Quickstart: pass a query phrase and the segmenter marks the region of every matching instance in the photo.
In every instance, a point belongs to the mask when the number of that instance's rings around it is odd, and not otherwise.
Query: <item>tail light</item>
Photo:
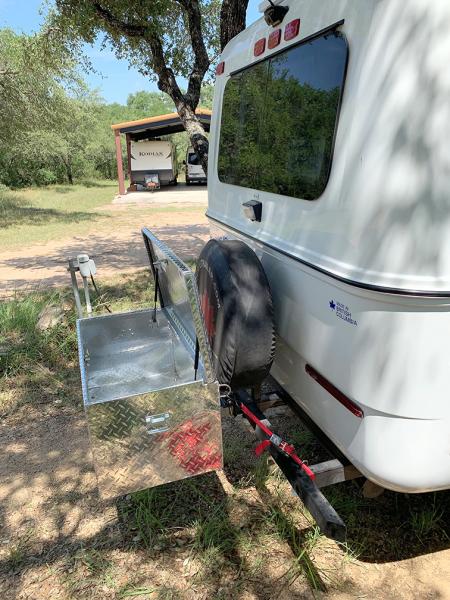
[[[281,29],[277,29],[270,34],[268,40],[268,49],[272,49],[279,45],[281,41]]]
[[[295,19],[287,24],[284,31],[284,40],[287,41],[291,40],[296,37],[299,33],[300,29],[300,19]]]
[[[305,371],[332,396],[353,414],[359,418],[364,418],[364,413],[360,407],[338,389],[329,381],[308,364],[305,367]]]
[[[264,53],[266,44],[266,38],[262,38],[256,42],[254,46],[254,56],[256,57],[261,55]]]

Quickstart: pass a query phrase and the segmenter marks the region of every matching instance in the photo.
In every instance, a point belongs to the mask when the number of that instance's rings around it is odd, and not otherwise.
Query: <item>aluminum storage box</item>
[[[199,305],[198,294],[194,275],[168,248],[147,230],[142,230],[152,268],[161,308],[78,319],[77,328],[83,399],[89,427],[91,445],[101,496],[106,499],[221,468],[223,464],[219,387],[212,374],[210,350]]]

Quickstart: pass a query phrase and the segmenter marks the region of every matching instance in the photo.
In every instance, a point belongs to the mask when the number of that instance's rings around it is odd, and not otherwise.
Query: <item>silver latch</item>
[[[171,417],[170,413],[160,413],[162,414],[150,415],[146,416],[145,419],[147,426],[147,432],[151,435],[161,433],[168,431],[170,427],[169,422]]]

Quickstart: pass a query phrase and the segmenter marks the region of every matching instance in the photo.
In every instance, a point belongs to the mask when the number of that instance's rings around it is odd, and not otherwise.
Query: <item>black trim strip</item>
[[[407,290],[399,288],[391,288],[352,280],[338,275],[302,259],[262,240],[237,229],[218,219],[212,217],[206,212],[207,218],[223,226],[232,231],[249,238],[254,241],[312,269],[347,285],[375,292],[400,296],[415,297],[440,298],[450,299],[450,291],[438,292],[415,290]]]
[[[308,42],[324,35],[333,31],[334,31],[345,23],[345,19],[341,19],[341,20],[318,31],[304,38],[302,38],[289,45],[284,46],[276,51],[265,54],[262,58],[236,70],[231,72],[227,75],[231,77],[232,76],[242,72],[268,59],[278,55],[297,46]]]

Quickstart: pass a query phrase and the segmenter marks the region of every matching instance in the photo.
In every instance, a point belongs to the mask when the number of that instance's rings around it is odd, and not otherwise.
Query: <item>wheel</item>
[[[198,260],[196,274],[201,304],[205,325],[212,350],[215,372],[219,383],[229,385],[234,390],[259,385],[268,375],[273,361],[275,346],[275,333],[272,298],[266,275],[258,258],[251,248],[241,241],[227,240],[210,240],[203,249]]]

